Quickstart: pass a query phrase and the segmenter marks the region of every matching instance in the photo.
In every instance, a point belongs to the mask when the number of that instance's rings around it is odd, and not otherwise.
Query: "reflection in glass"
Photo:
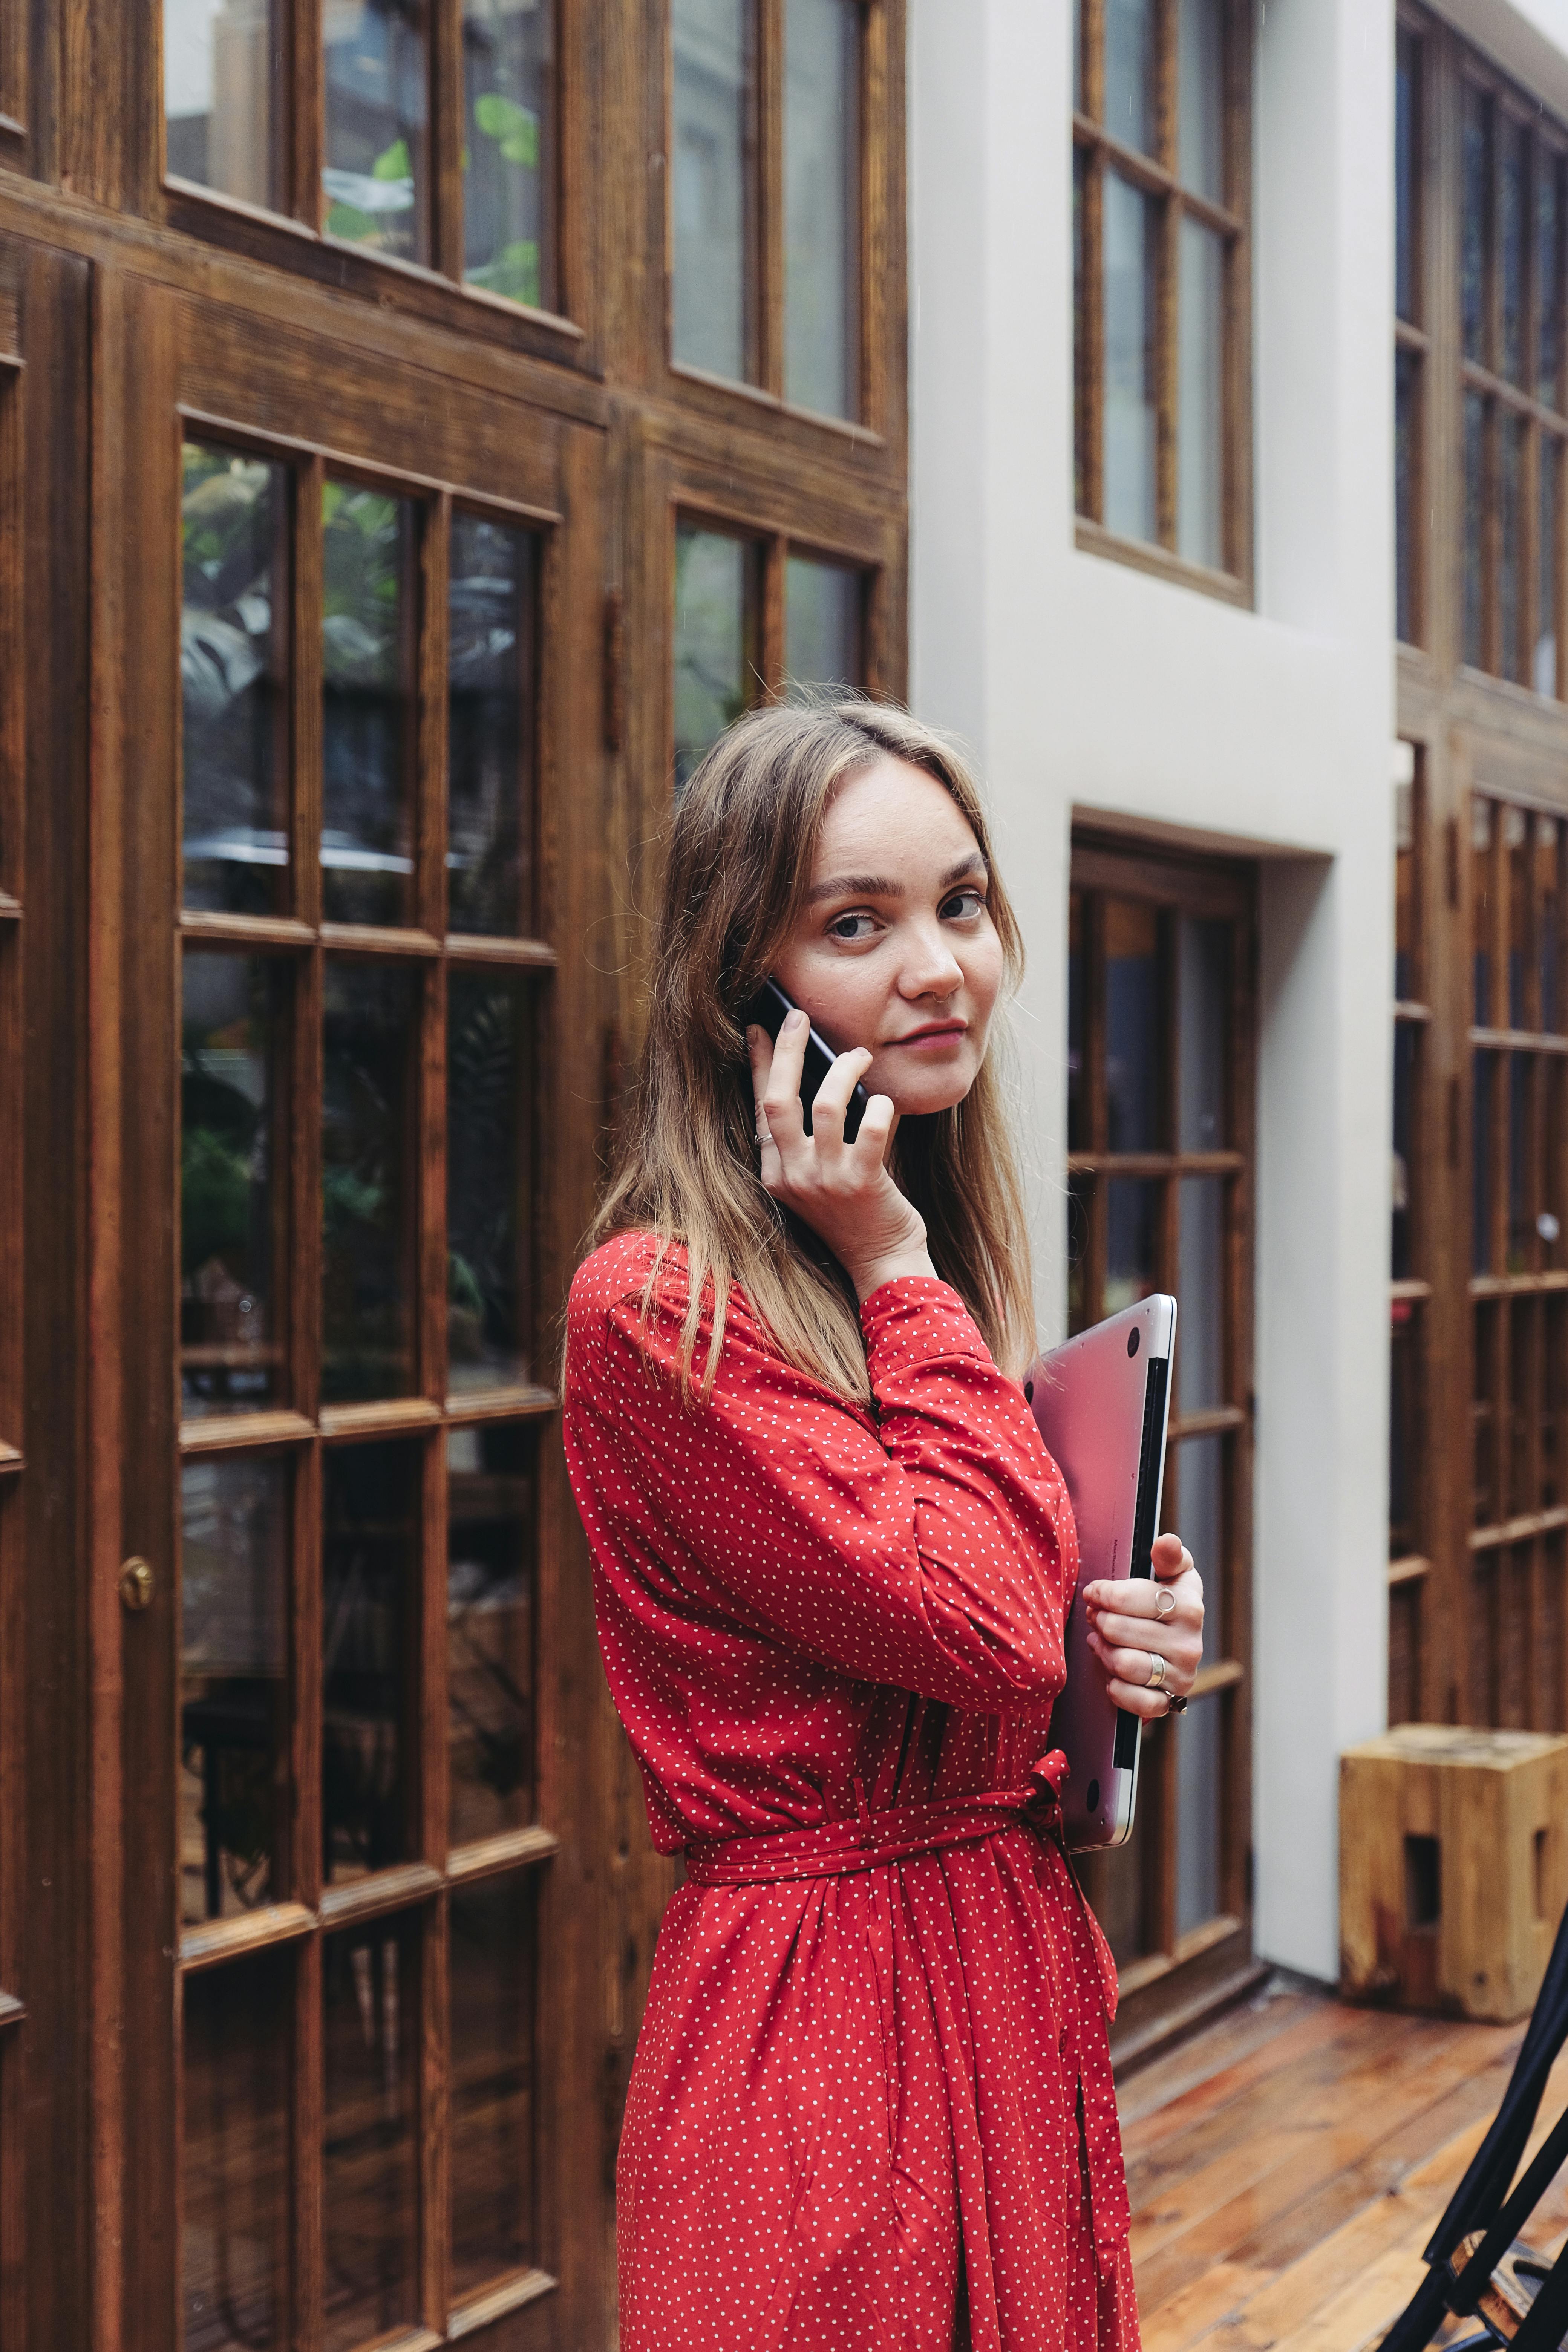
[[[1124,536],[1152,541],[1157,535],[1155,451],[1157,421],[1155,352],[1158,226],[1153,202],[1116,173],[1107,171],[1102,183],[1104,390],[1103,447],[1103,520],[1108,528]]]
[[[791,555],[786,563],[784,667],[789,685],[808,688],[839,685],[854,688],[859,684],[861,579],[851,567]]]
[[[1507,994],[1509,1025],[1516,1029],[1535,1028],[1532,1009],[1527,1004],[1527,984],[1533,975],[1529,950],[1531,926],[1530,824],[1526,812],[1512,804],[1503,804],[1500,813],[1500,839],[1508,867],[1508,944]]]
[[[1082,892],[1072,891],[1069,901],[1069,940],[1068,970],[1068,1148],[1070,1152],[1082,1152],[1091,1148],[1088,1074],[1085,1065],[1086,1042],[1085,1024],[1088,987],[1088,914]]]
[[[785,236],[784,392],[789,403],[847,418],[858,410],[860,121],[859,68],[860,9],[857,0],[786,0],[784,21],[785,70],[784,135]]]
[[[1389,1559],[1410,1558],[1419,1550],[1417,1470],[1419,1433],[1418,1386],[1420,1321],[1418,1306],[1400,1297],[1391,1301],[1390,1360]]]
[[[1419,195],[1418,167],[1420,46],[1412,34],[1402,28],[1396,31],[1395,144],[1395,316],[1418,324],[1416,236]]]
[[[448,929],[508,937],[532,924],[537,558],[533,533],[456,511],[451,525],[448,616]]]
[[[1217,205],[1224,202],[1224,65],[1223,0],[1180,0],[1178,25],[1178,172],[1184,185]]]
[[[1526,229],[1529,214],[1530,160],[1529,135],[1523,126],[1508,121],[1503,128],[1500,199],[1500,313],[1502,373],[1512,383],[1522,383],[1525,373],[1525,322]]]
[[[163,69],[167,171],[172,174],[258,206],[279,207],[279,181],[274,94],[284,68],[284,11],[276,0],[163,0]]]
[[[1210,1152],[1226,1148],[1226,1077],[1229,998],[1231,930],[1227,922],[1182,914],[1177,928],[1179,1027],[1179,1149],[1184,1152]]]
[[[1510,415],[1501,418],[1499,510],[1500,566],[1498,601],[1500,675],[1517,681],[1522,675],[1521,615],[1521,612],[1522,514],[1522,481],[1526,425],[1524,420]]]
[[[1491,110],[1489,100],[1472,84],[1467,83],[1464,89],[1463,151],[1463,190],[1460,253],[1462,328],[1465,357],[1486,360],[1486,298],[1491,218]]]
[[[1104,126],[1109,132],[1125,144],[1152,153],[1155,141],[1154,73],[1155,0],[1104,0]]]
[[[1499,1056],[1483,1049],[1473,1055],[1472,1150],[1472,1272],[1479,1274],[1492,1272],[1492,1235],[1493,1197],[1492,1172],[1496,1067]]]
[[[1179,233],[1178,478],[1177,551],[1188,561],[1215,569],[1223,567],[1223,354],[1224,243],[1218,235],[1189,216],[1182,217]]]
[[[1149,902],[1109,898],[1104,902],[1105,948],[1105,1040],[1109,1149],[1115,1153],[1159,1149],[1164,1140],[1160,1092],[1163,1002],[1160,980],[1158,911]]]
[[[1539,814],[1534,820],[1534,885],[1537,907],[1536,946],[1540,1028],[1544,1032],[1561,1034],[1563,1024],[1562,996],[1562,905],[1561,831],[1559,819]]]
[[[280,1246],[285,1186],[273,1176],[280,1162],[278,1130],[287,980],[284,966],[258,957],[228,955],[185,948],[183,958],[180,1227],[182,1411],[186,1418],[254,1409],[281,1395],[283,1355],[274,1276],[284,1256]]]
[[[1217,1694],[1195,1704],[1175,1727],[1177,1803],[1176,1875],[1177,1933],[1183,1936],[1218,1915],[1220,1908],[1220,1808],[1222,1702]]]
[[[1478,1301],[1475,1312],[1472,1412],[1474,1437],[1472,1519],[1475,1526],[1490,1525],[1500,1515],[1495,1503],[1499,1454],[1499,1416],[1500,1329],[1500,1301]]]
[[[324,915],[329,921],[394,925],[410,920],[412,898],[412,803],[416,751],[416,515],[412,502],[331,480],[323,487],[324,563],[322,797],[321,858]]]
[[[755,144],[755,0],[671,0],[673,92],[670,213],[673,245],[673,356],[677,362],[739,381],[752,375],[752,337]]]
[[[453,967],[448,980],[447,1107],[448,1391],[458,1393],[513,1384],[529,1380],[532,1367],[533,1087],[532,1034],[537,982],[529,977]]]
[[[329,1885],[353,1880],[408,1858],[416,1643],[418,1615],[422,1447],[402,1441],[334,1447],[324,1455],[322,1569],[322,1795],[323,1875]]]
[[[704,753],[724,730],[751,703],[757,683],[753,646],[755,635],[754,555],[751,543],[684,522],[678,527],[676,552],[674,658],[675,782],[678,790],[688,781]]]
[[[465,281],[516,302],[553,310],[556,302],[552,209],[553,142],[553,0],[462,0],[462,47],[465,102],[464,190]]]
[[[323,1241],[322,1394],[327,1402],[408,1394],[415,1391],[414,1280],[416,1152],[416,1083],[419,975],[405,963],[365,963],[328,957],[325,974],[324,1090],[321,1136]]]
[[[1463,639],[1465,663],[1473,667],[1482,667],[1485,658],[1484,632],[1484,540],[1486,504],[1486,403],[1480,394],[1467,392],[1464,402],[1465,515]]]
[[[1420,1036],[1417,1024],[1404,1020],[1395,1023],[1394,1052],[1394,1148],[1391,1274],[1394,1280],[1408,1279],[1414,1273],[1414,1229],[1413,1179],[1420,1164],[1415,1153],[1415,1121]]]
[[[1222,1404],[1226,1400],[1223,1328],[1223,1305],[1226,1287],[1224,1253],[1226,1179],[1217,1177],[1182,1178],[1179,1201],[1179,1329],[1176,1369],[1181,1411],[1190,1412]]]
[[[1494,925],[1494,912],[1490,891],[1492,847],[1491,803],[1478,795],[1471,802],[1472,858],[1472,920],[1475,938],[1474,957],[1474,1024],[1484,1027],[1491,1024],[1491,958],[1489,943]]]
[[[1090,175],[1089,151],[1075,144],[1073,152],[1073,247],[1074,484],[1075,513],[1087,516],[1091,512],[1092,453],[1089,430],[1091,402],[1086,395],[1086,375],[1089,363],[1089,339],[1086,291],[1084,218],[1086,187]]]
[[[399,1919],[354,1927],[323,1938],[324,2165],[321,2201],[324,2272],[324,2352],[348,2352],[418,2317],[416,2256],[419,2240],[416,2073],[419,2029],[417,1922]]]
[[[1121,1178],[1107,1182],[1107,1274],[1103,1313],[1108,1317],[1151,1295],[1158,1286],[1159,1229],[1163,1187],[1159,1181]]]
[[[282,1898],[289,1811],[288,1767],[289,1715],[286,1665],[289,1478],[286,1456],[238,1454],[190,1458],[182,1471],[180,1766],[180,1916],[184,1924],[232,1916]]]
[[[451,1431],[447,1437],[448,1507],[447,1656],[449,1748],[449,1843],[454,1847],[531,1823],[535,1816],[534,1700],[534,1622],[537,1434],[527,1425],[491,1423]]]
[[[1539,163],[1536,201],[1537,343],[1537,397],[1552,409],[1561,409],[1560,373],[1562,355],[1562,216],[1561,166],[1556,159],[1542,152]]]
[[[504,2273],[531,2266],[534,2259],[534,2097],[537,1957],[537,1874],[529,1871],[454,1890],[450,1898],[452,2293],[459,2299]]]
[[[1176,1526],[1203,1578],[1205,1589],[1204,1661],[1211,1664],[1226,1655],[1224,1477],[1227,1440],[1222,1433],[1183,1440],[1174,1450],[1176,1473]],[[1178,1375],[1182,1380],[1188,1300],[1184,1291],[1177,1344]],[[1184,1394],[1184,1412],[1192,1408]]]
[[[429,258],[426,142],[428,115],[426,12],[424,0],[322,0],[325,92],[325,233],[403,259],[426,263]]]
[[[1415,1000],[1419,984],[1416,965],[1417,923],[1414,782],[1400,782],[1394,786],[1395,880],[1395,944],[1394,995],[1398,1002]]]
[[[1419,356],[1412,352],[1395,352],[1394,465],[1396,634],[1401,642],[1416,643],[1416,551],[1418,544],[1416,514]]]
[[[1099,1300],[1095,1296],[1090,1263],[1090,1217],[1095,1179],[1085,1172],[1073,1172],[1068,1181],[1067,1249],[1069,1333],[1076,1333],[1100,1318]]]
[[[183,2352],[253,2352],[286,2343],[289,2224],[289,2008],[291,1954],[268,1953],[184,1974],[183,1984],[183,2211],[180,2229],[184,2312]]]
[[[1557,586],[1559,564],[1559,514],[1562,445],[1552,434],[1542,432],[1539,444],[1536,631],[1531,677],[1536,693],[1554,698],[1557,695]]]
[[[277,913],[288,910],[288,498],[285,468],[225,449],[187,441],[183,451],[182,758],[184,905],[194,908],[245,913]]]
[[[1509,1158],[1507,1271],[1517,1275],[1530,1270],[1535,1223],[1528,1209],[1531,1189],[1530,1147],[1531,1055],[1518,1054],[1508,1056],[1509,1111]]]

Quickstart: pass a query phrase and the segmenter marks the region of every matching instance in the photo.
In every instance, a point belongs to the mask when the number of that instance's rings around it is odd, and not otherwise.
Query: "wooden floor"
[[[1360,2352],[1375,2346],[1424,2273],[1419,2252],[1495,2113],[1524,2031],[1414,2018],[1346,2007],[1323,1995],[1276,1985],[1171,2054],[1131,2075],[1120,2091],[1132,2218],[1131,2242],[1146,2352]],[[1527,2234],[1531,2243],[1553,2251],[1568,2232],[1568,2179],[1561,2177]],[[1568,2053],[1545,2095],[1541,2136],[1568,2102]],[[1450,2341],[1474,2325],[1454,2323]]]

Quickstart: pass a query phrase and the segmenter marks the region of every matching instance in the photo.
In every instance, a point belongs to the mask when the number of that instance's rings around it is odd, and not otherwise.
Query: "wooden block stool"
[[[1352,1998],[1501,2022],[1523,2017],[1534,2003],[1558,1922],[1568,1901],[1568,1738],[1412,1723],[1350,1750],[1341,1761],[1341,1990]]]

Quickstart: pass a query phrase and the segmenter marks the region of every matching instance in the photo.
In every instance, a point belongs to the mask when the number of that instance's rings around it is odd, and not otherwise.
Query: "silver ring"
[[[1175,1612],[1177,1603],[1175,1593],[1167,1587],[1156,1591],[1154,1601],[1154,1614],[1160,1621],[1168,1621]]]
[[[1184,1714],[1189,1703],[1187,1697],[1175,1696],[1173,1693],[1167,1696],[1167,1714],[1173,1716]]]
[[[1150,1668],[1146,1686],[1154,1690],[1165,1689],[1166,1685],[1166,1661],[1161,1654],[1149,1652]]]

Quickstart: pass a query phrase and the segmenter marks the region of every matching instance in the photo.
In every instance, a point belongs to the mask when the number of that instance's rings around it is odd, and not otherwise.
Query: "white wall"
[[[1255,186],[1258,609],[1246,613],[1073,547],[1069,0],[910,0],[912,698],[921,713],[961,729],[979,751],[1032,959],[1019,1020],[1028,1121],[1039,1164],[1034,1201],[1044,1328],[1059,1329],[1063,1312],[1067,860],[1073,807],[1176,825],[1251,845],[1265,861],[1258,1233],[1256,1780],[1257,1920],[1261,1952],[1325,1978],[1337,1974],[1335,1763],[1342,1748],[1382,1727],[1384,1706],[1393,688],[1390,534],[1392,0],[1268,0],[1258,58]]]

